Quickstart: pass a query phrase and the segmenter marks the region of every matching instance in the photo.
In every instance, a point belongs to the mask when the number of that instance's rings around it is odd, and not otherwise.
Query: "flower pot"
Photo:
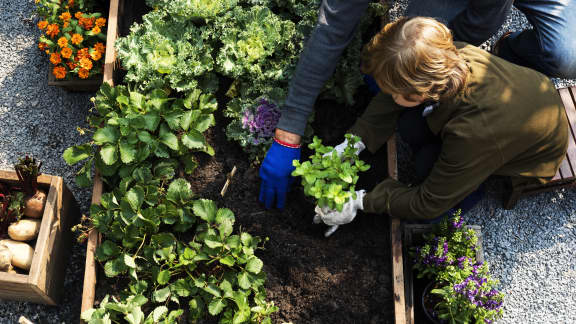
[[[51,64],[48,70],[48,85],[60,87],[68,91],[75,92],[96,92],[100,87],[103,81],[102,75],[97,76],[86,79],[75,78],[71,78],[67,80],[60,80],[56,79],[52,72],[53,67]]]
[[[436,283],[435,281],[430,281],[425,287],[421,297],[421,306],[427,320],[432,323],[437,324],[443,324],[447,323],[447,321],[439,319],[435,316],[435,313],[433,309],[430,309],[430,303],[428,302],[430,297],[435,296],[429,292],[433,289]]]

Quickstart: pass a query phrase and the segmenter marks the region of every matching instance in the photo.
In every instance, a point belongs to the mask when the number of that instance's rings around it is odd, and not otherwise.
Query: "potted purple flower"
[[[421,301],[423,310],[429,320],[435,323],[490,323],[502,317],[503,313],[502,305],[504,295],[496,289],[498,281],[490,277],[487,263],[479,260],[476,255],[480,252],[477,244],[478,238],[474,229],[465,226],[459,212],[456,212],[452,217],[448,217],[431,232],[423,235],[424,241],[423,245],[413,248],[414,268],[418,278],[426,278],[432,281],[424,289]]]

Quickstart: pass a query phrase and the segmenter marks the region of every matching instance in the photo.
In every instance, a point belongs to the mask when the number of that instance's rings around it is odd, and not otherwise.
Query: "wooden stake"
[[[224,196],[227,191],[231,181],[237,170],[237,168],[238,167],[234,166],[231,172],[227,175],[227,179],[220,193],[223,198]]]

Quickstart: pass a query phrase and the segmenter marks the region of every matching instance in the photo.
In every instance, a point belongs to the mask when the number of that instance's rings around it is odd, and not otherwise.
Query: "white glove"
[[[315,207],[316,214],[313,219],[314,223],[318,223],[322,222],[330,227],[325,233],[325,238],[331,235],[338,229],[339,225],[343,225],[352,222],[356,215],[358,210],[363,210],[363,199],[366,194],[365,190],[356,191],[356,200],[352,196],[349,201],[344,204],[342,211],[333,210],[328,208],[321,208],[318,206]]]
[[[333,152],[335,150],[340,158],[348,145],[348,141],[346,138],[342,143],[335,146],[333,151],[324,154],[323,157],[331,156]],[[360,140],[354,146],[355,149],[356,147],[356,152],[355,152],[357,155],[361,153],[366,147],[364,143]]]

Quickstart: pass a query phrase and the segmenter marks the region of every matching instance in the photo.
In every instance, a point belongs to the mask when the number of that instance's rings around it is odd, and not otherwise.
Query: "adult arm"
[[[461,136],[450,135],[444,136],[442,151],[438,160],[432,169],[431,173],[423,183],[417,186],[409,187],[393,179],[387,179],[378,185],[364,197],[364,211],[371,213],[384,213],[405,219],[431,219],[439,216],[453,207],[475,190],[485,179],[496,171],[503,163],[501,155],[494,148],[494,143],[476,143],[472,145]]]
[[[342,52],[353,38],[355,29],[371,1],[367,0],[323,0],[319,13],[318,22],[312,33],[300,58],[293,76],[286,101],[282,109],[282,116],[277,127],[287,132],[303,136],[305,130],[308,117],[313,111],[314,104],[318,95],[326,82],[332,75]]]
[[[450,28],[453,32],[455,40],[460,41],[464,41],[477,46],[491,37],[500,27],[505,20],[512,6],[514,0],[469,0],[468,6],[449,23]]]

